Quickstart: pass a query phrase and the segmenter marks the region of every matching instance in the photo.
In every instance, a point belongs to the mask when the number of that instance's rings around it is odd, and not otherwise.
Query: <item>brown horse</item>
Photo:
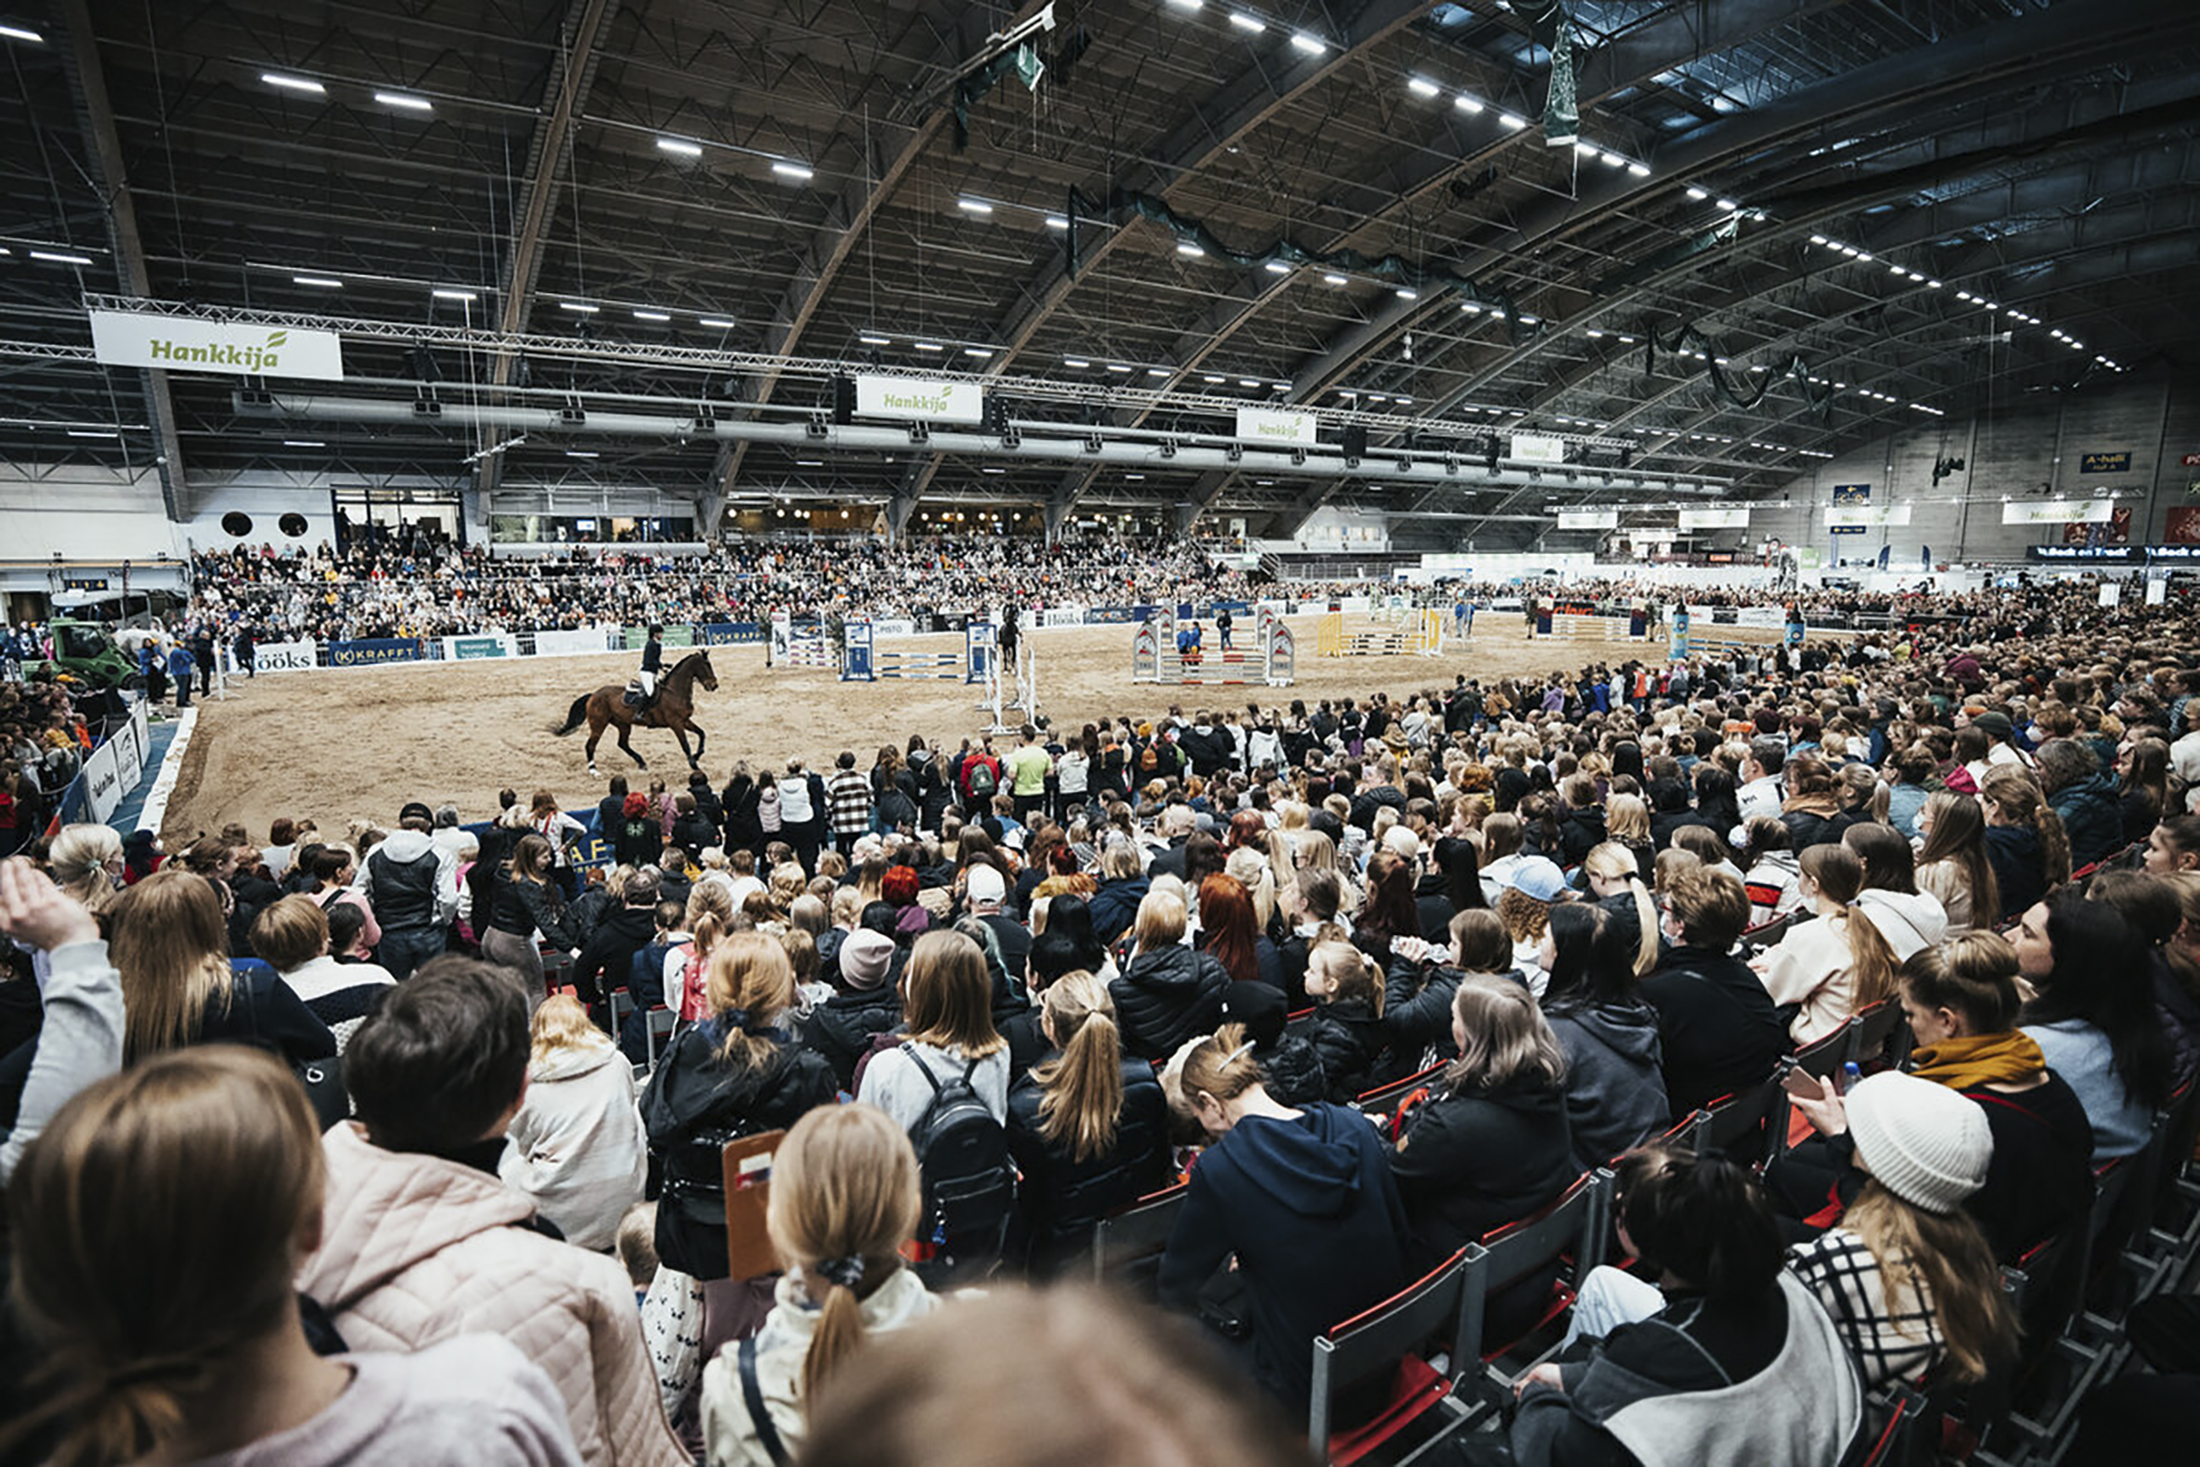
[[[586,747],[590,775],[596,774],[595,752],[607,725],[617,725],[617,746],[645,770],[647,762],[632,749],[628,736],[635,725],[671,729],[692,768],[699,768],[706,741],[705,733],[693,719],[693,685],[699,681],[705,690],[716,691],[719,686],[707,652],[700,649],[687,655],[659,682],[656,700],[645,710],[637,711],[625,701],[623,685],[608,685],[574,699],[564,725],[552,731],[560,737],[574,733],[585,720],[591,730]],[[695,734],[694,747],[690,750],[687,733]]]

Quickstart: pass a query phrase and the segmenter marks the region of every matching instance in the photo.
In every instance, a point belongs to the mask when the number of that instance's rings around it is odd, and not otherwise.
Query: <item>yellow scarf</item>
[[[1983,1085],[2014,1083],[2030,1079],[2045,1068],[2044,1055],[2035,1040],[2017,1029],[1995,1034],[1953,1038],[1913,1051],[1911,1073],[1959,1091]]]

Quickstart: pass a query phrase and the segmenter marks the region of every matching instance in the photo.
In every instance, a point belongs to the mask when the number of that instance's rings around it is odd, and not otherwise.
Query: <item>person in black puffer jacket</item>
[[[1153,1066],[1123,1053],[1107,987],[1089,973],[1076,972],[1053,983],[1043,993],[1040,1022],[1054,1049],[1009,1092],[1007,1127],[1009,1148],[1021,1174],[1017,1203],[1032,1270],[1042,1277],[1087,1254],[1092,1227],[1103,1217],[1167,1183],[1168,1108]]]
[[[655,1244],[663,1265],[705,1281],[727,1277],[728,1265],[721,1150],[727,1140],[791,1126],[811,1109],[833,1101],[837,1086],[824,1058],[798,1045],[781,1025],[794,1000],[793,968],[779,942],[756,932],[730,934],[712,954],[707,977],[711,1017],[678,1033],[644,1095],[640,1106],[651,1150],[662,1164],[664,1184],[657,1214]]]
[[[1310,954],[1305,987],[1317,1004],[1306,1033],[1322,1063],[1328,1101],[1341,1105],[1392,1077],[1382,1013],[1384,989],[1381,971],[1374,961],[1346,942],[1316,943]]]
[[[1170,892],[1150,892],[1139,905],[1135,927],[1137,946],[1122,974],[1109,985],[1126,1051],[1149,1062],[1166,1059],[1188,1039],[1213,1031],[1220,1021],[1221,1002],[1231,980],[1217,959],[1182,945],[1188,919],[1183,902]]]
[[[890,936],[861,926],[845,938],[838,953],[842,990],[812,1009],[802,1027],[803,1044],[826,1060],[840,1090],[853,1092],[855,1066],[870,1046],[874,1035],[893,1032],[902,1021],[902,1005],[897,985],[892,980],[897,950]]]
[[[1307,1037],[1289,1030],[1288,1002],[1281,991],[1263,982],[1231,982],[1223,1003],[1222,1023],[1244,1025],[1254,1046],[1252,1056],[1260,1070],[1263,1086],[1278,1103],[1295,1106],[1320,1102],[1328,1091],[1319,1056]]]
[[[1391,1169],[1412,1226],[1418,1264],[1427,1267],[1501,1226],[1530,1216],[1564,1192],[1579,1177],[1564,1096],[1565,1057],[1526,987],[1510,980],[1479,975],[1462,980],[1454,1004],[1454,1026],[1461,1045],[1460,1059],[1446,1072],[1431,1098],[1411,1115],[1391,1157]]]
[[[1699,866],[1679,873],[1668,886],[1665,932],[1677,941],[1640,985],[1641,995],[1658,1013],[1663,1073],[1673,1114],[1681,1114],[1764,1080],[1790,1047],[1788,1032],[1759,977],[1731,952],[1751,913],[1749,898],[1740,880],[1725,872]]]

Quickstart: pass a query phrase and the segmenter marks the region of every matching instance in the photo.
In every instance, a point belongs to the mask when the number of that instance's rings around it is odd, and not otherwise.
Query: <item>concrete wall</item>
[[[2003,499],[2112,497],[2131,510],[2130,543],[2160,543],[2168,509],[2200,502],[2185,493],[2200,471],[2180,466],[2181,455],[2200,452],[2200,389],[2182,383],[2117,381],[2072,394],[2040,394],[1973,420],[1926,420],[1822,462],[1754,505],[1747,541],[1752,546],[1772,537],[1853,560],[1873,557],[1890,545],[1892,568],[1915,567],[1927,546],[1935,560],[2022,560],[2028,545],[2062,541],[2062,526],[2003,525]],[[1909,505],[1912,524],[1838,537],[1829,535],[1826,518],[1834,484],[1871,484],[1871,505]],[[2082,474],[2083,454],[2129,451],[2132,467],[2124,474]],[[1935,486],[1930,475],[1938,458],[1963,458],[1967,466]]]
[[[0,464],[0,547],[0,560],[45,562],[57,553],[69,560],[127,559],[146,562],[178,551],[176,538],[166,516],[158,476],[150,467],[136,475],[85,466]]]

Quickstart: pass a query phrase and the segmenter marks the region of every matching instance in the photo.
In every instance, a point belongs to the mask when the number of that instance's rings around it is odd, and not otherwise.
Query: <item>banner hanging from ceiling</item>
[[[1236,437],[1253,442],[1298,447],[1316,446],[1318,421],[1314,414],[1240,406],[1236,411]]]
[[[133,368],[340,381],[344,376],[340,340],[336,332],[240,323],[225,323],[152,313],[130,313],[95,310],[89,313],[95,359],[102,364]]]
[[[1679,512],[1679,527],[1683,530],[1746,529],[1750,521],[1750,510],[1746,507],[1684,509]]]
[[[854,413],[859,416],[911,421],[980,424],[984,414],[984,390],[980,383],[865,375],[857,375],[854,380],[856,398]]]
[[[2002,507],[2002,523],[2006,525],[2085,523],[2108,523],[2112,518],[2116,507],[2112,500],[2052,500],[2004,503]]]

